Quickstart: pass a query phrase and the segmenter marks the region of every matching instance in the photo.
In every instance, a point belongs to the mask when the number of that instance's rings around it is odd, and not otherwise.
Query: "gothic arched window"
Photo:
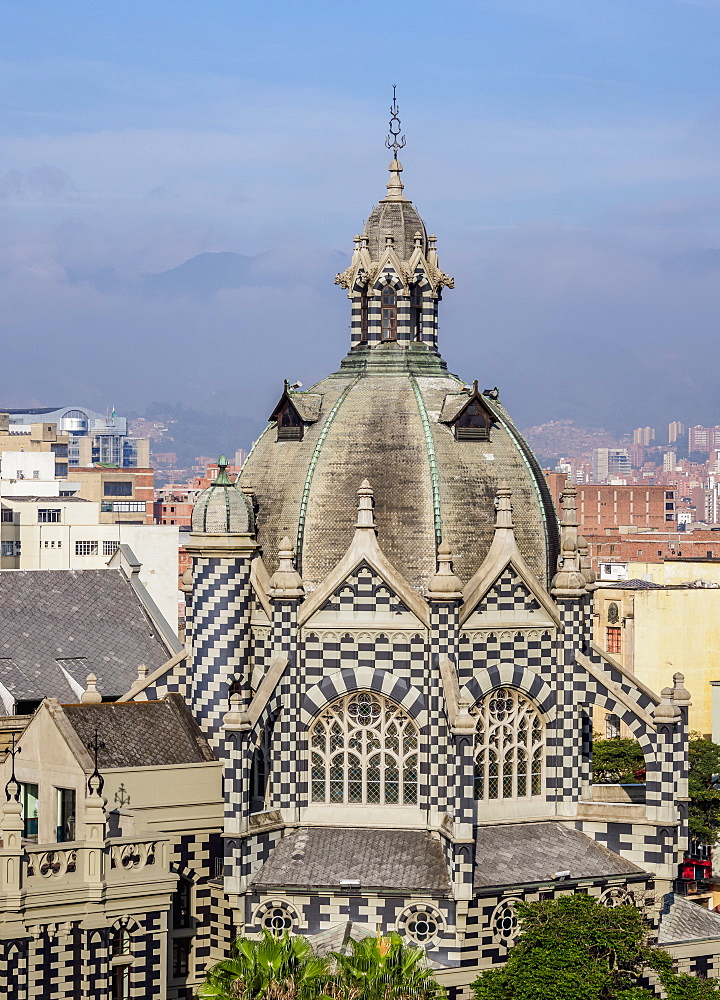
[[[478,703],[474,753],[475,761],[475,798],[479,800],[519,799],[542,795],[544,786],[545,729],[540,714],[531,701],[514,688],[496,688]]]
[[[397,340],[397,299],[395,289],[390,285],[385,285],[382,290],[381,297],[381,314],[382,340]]]
[[[358,692],[346,696],[330,704],[310,728],[312,802],[320,803],[375,804],[416,804],[418,800],[418,769],[419,731],[417,725],[405,711],[393,702],[369,692]]]

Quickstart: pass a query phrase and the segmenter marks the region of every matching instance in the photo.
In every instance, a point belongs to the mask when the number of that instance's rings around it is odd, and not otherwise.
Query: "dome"
[[[199,494],[192,513],[192,532],[203,534],[250,534],[254,532],[254,520],[252,508],[248,499],[233,483],[227,474],[228,459],[223,454],[218,461],[218,475],[211,485]]]
[[[402,193],[403,187],[399,175],[403,168],[399,161],[393,160],[390,165],[391,179],[388,185],[388,195],[373,208],[365,226],[363,236],[367,238],[369,251],[373,260],[379,259],[386,245],[386,236],[392,236],[394,248],[401,260],[408,260],[414,251],[416,234],[421,234],[423,255],[427,250],[427,234],[423,220],[415,207]]]
[[[357,489],[366,477],[374,492],[379,544],[388,558],[413,587],[425,594],[436,572],[436,546],[442,539],[452,551],[455,572],[464,585],[475,573],[489,549],[494,532],[496,490],[503,480],[511,489],[516,539],[526,561],[546,587],[557,565],[558,529],[553,503],[544,476],[531,451],[498,400],[479,396],[495,419],[488,440],[458,439],[447,413],[462,407],[470,389],[450,372],[437,353],[420,342],[406,347],[391,343],[369,348],[365,345],[352,349],[337,371],[306,392],[319,404],[306,418],[301,438],[282,439],[274,422],[261,435],[243,467],[240,482],[255,493],[258,540],[271,573],[277,562],[277,540],[287,535],[295,542],[298,568],[308,593],[318,585],[346,552],[355,531]]]

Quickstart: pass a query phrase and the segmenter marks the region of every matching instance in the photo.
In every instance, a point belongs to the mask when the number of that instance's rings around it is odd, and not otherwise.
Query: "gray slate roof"
[[[612,582],[612,588],[623,589],[664,589],[662,585],[650,581],[639,579],[633,579],[625,581]]]
[[[440,843],[424,831],[380,830],[349,828],[302,828],[281,839],[253,880],[255,886],[281,887],[307,886],[339,888],[344,881],[358,882],[361,888],[424,890],[445,893],[451,889]]]
[[[85,746],[93,740],[96,728],[104,745],[98,753],[99,768],[128,767],[144,767],[204,762],[216,759],[180,694],[169,694],[161,701],[104,703],[100,704],[75,704],[63,706],[64,714]]]
[[[87,675],[92,672],[98,676],[98,688],[104,697],[116,697],[125,693],[136,679],[139,664],[145,664],[151,672],[172,656],[121,569],[79,570],[0,571],[0,681],[17,700],[39,700],[49,695],[63,701],[76,701],[77,695],[63,674],[62,666],[83,689]]]
[[[570,879],[623,874],[642,874],[642,869],[617,855],[585,834],[556,822],[542,822],[482,827],[478,829],[476,843],[476,864],[474,882],[476,888],[491,886],[543,882],[550,880],[558,871],[570,871]]]
[[[706,909],[700,905],[678,895],[671,893],[664,897],[658,934],[658,945],[714,938],[720,938],[720,915]]]

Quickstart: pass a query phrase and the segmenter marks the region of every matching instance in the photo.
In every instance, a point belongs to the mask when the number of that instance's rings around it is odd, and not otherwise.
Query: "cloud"
[[[54,200],[65,197],[72,197],[75,193],[75,186],[67,173],[58,167],[46,166],[37,166],[25,171],[12,168],[0,177],[0,199],[8,201],[22,201],[27,199],[46,200]]]

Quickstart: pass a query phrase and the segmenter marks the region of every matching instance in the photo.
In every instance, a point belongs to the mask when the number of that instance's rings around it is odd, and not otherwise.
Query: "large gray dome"
[[[276,566],[278,541],[285,534],[297,542],[298,567],[310,592],[342,558],[354,534],[358,486],[367,476],[374,491],[379,543],[388,557],[413,586],[424,592],[436,568],[436,544],[439,537],[451,547],[456,573],[464,583],[474,574],[489,549],[494,532],[495,494],[500,482],[507,481],[512,491],[513,515],[519,547],[531,568],[546,585],[555,569],[558,534],[556,515],[545,478],[529,448],[498,401],[483,397],[496,419],[488,441],[457,440],[452,427],[442,420],[446,398],[463,391],[464,383],[450,373],[438,355],[422,344],[354,348],[342,363],[340,370],[308,390],[320,410],[305,422],[302,440],[280,440],[273,422],[257,442],[245,464],[239,480],[256,494],[257,535],[270,571]]]
[[[192,513],[192,532],[204,534],[250,534],[254,532],[254,519],[251,505],[248,499],[233,483],[228,476],[226,471],[228,463],[224,455],[218,461],[218,475],[211,485],[199,494]]]

